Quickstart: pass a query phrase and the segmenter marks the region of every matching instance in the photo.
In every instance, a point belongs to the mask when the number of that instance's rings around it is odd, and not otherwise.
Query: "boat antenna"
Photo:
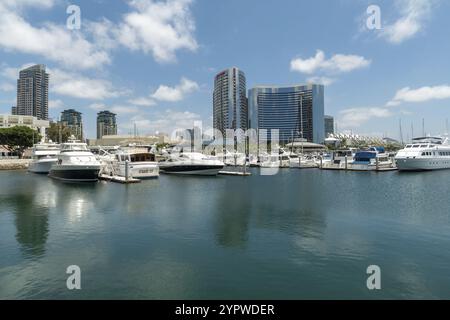
[[[422,129],[423,137],[425,137],[425,120],[423,117],[422,122]]]
[[[400,117],[399,123],[400,131],[400,137],[402,145],[404,144],[403,135],[402,126],[402,122]]]

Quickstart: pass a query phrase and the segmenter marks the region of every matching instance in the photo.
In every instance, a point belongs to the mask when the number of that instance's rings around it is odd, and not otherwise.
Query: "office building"
[[[78,140],[83,140],[83,130],[82,117],[82,113],[79,112],[73,109],[69,109],[61,112],[61,116],[60,121],[61,124],[68,127],[72,135]]]
[[[35,117],[31,116],[9,115],[4,114],[0,114],[0,128],[8,128],[16,126],[23,126],[31,128],[31,129],[39,131],[42,137],[45,137],[46,133],[46,129],[50,127],[50,124],[48,120],[40,120]]]
[[[19,72],[19,78],[17,82],[17,98],[16,115],[33,116],[41,120],[48,120],[48,97],[49,75],[46,71],[45,65],[34,65]]]
[[[221,131],[224,136],[225,136],[226,129],[241,129],[246,130],[248,127],[248,103],[246,95],[246,80],[244,72],[235,67],[224,70],[215,76],[213,99],[213,128]]]
[[[334,118],[331,116],[327,115],[326,114],[324,118],[325,134],[325,138],[329,137],[332,134],[334,134]]]
[[[279,139],[280,143],[287,143],[298,140],[302,138],[309,142],[318,143],[323,143],[325,130],[324,127],[324,85],[309,84],[286,87],[259,86],[249,90],[249,126],[253,129],[264,129],[268,131],[267,140],[272,140],[271,130],[275,129],[279,129]]]
[[[108,136],[117,135],[117,129],[116,114],[113,113],[108,111],[100,111],[97,115],[97,139],[102,139],[103,136]]]

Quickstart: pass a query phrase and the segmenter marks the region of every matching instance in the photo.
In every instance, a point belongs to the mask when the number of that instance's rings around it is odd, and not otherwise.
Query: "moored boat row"
[[[47,174],[52,178],[64,181],[87,182],[94,182],[98,180],[100,175],[136,179],[158,178],[160,172],[169,174],[214,176],[219,174],[225,165],[257,167],[266,168],[317,168],[335,170],[373,171],[388,171],[392,170],[411,171],[450,169],[450,147],[448,138],[432,137],[415,138],[412,144],[407,145],[395,155],[387,153],[382,147],[372,147],[362,150],[340,150],[327,154],[298,154],[287,152],[280,148],[278,153],[263,154],[258,157],[252,155],[248,157],[238,154],[226,153],[224,161],[220,160],[220,156],[211,156],[196,152],[173,151],[166,154],[163,160],[158,162],[154,153],[117,147],[112,150],[101,150],[100,154],[94,155],[89,149],[86,143],[82,143],[74,140],[59,145],[54,143],[41,143],[34,146],[32,150],[32,162],[29,167],[30,172]]]

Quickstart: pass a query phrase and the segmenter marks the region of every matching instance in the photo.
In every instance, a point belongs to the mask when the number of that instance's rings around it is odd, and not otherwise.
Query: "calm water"
[[[0,298],[67,299],[95,298],[178,299],[256,299],[351,298],[450,298],[450,198],[449,193],[450,171],[406,174],[396,172],[379,174],[286,169],[276,176],[228,177],[209,178],[168,176],[161,175],[160,179],[129,186],[103,182],[92,185],[64,184],[44,177],[23,172],[0,172]],[[369,291],[366,286],[366,268],[372,264],[380,265],[382,273],[382,291]],[[82,291],[66,290],[66,267],[77,264],[82,269]]]

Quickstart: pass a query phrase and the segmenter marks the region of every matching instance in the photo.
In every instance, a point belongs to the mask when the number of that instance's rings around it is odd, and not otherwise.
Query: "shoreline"
[[[24,170],[28,169],[28,167],[32,160],[30,159],[3,159],[5,160],[0,159],[0,171],[15,170]]]

